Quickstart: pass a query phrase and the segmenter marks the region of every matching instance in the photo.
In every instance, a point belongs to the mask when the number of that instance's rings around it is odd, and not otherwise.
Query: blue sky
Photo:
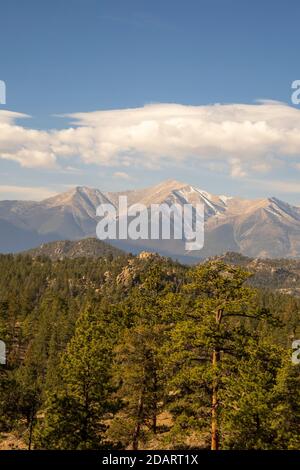
[[[0,54],[0,79],[6,81],[8,102],[0,110],[26,114],[32,117],[18,120],[11,113],[2,133],[4,143],[0,144],[0,174],[2,187],[0,198],[37,198],[81,184],[106,190],[146,186],[168,178],[186,181],[215,193],[236,194],[246,197],[261,197],[274,194],[293,203],[300,204],[298,183],[300,167],[293,130],[299,126],[296,106],[288,112],[282,108],[283,121],[273,121],[271,106],[255,104],[258,99],[279,101],[291,106],[291,82],[300,78],[298,45],[300,3],[296,0],[283,1],[213,0],[51,0],[12,0],[1,3]],[[222,133],[225,122],[231,121],[229,136],[232,140],[249,130],[242,122],[266,121],[268,129],[255,128],[230,151],[226,134],[215,147],[210,140],[202,143],[198,132],[210,133],[222,117]],[[76,136],[77,155],[75,149],[59,150],[68,143],[66,136],[47,134],[47,144],[42,131],[69,129],[74,119],[77,125],[94,129],[86,136]],[[170,141],[178,125],[184,127],[182,147],[180,156]],[[133,118],[119,112],[123,109],[138,108],[155,103],[155,113],[151,107]],[[255,106],[242,109],[243,118],[236,117],[237,108],[215,109],[214,103]],[[263,143],[259,142],[252,161],[251,142],[264,132]],[[90,121],[91,111],[115,110],[115,115],[99,114]],[[160,118],[165,109],[157,104],[176,104],[167,110],[167,122]],[[160,127],[159,133],[152,127],[145,129],[145,123],[157,121]],[[22,125],[16,142],[7,143],[8,138],[14,140],[14,128]],[[122,138],[115,140],[120,130],[114,123],[122,118]],[[83,117],[61,118],[56,115],[85,113]],[[176,121],[169,135],[165,137],[173,114]],[[285,126],[289,130],[290,141],[283,145]],[[160,150],[153,140],[160,141],[160,136],[167,139]],[[90,147],[97,138],[99,158]],[[190,117],[190,106],[199,107],[196,116]],[[33,128],[40,132],[36,139],[30,134]],[[139,126],[138,133],[132,137],[132,126]],[[193,148],[189,148],[189,139],[196,139]],[[131,136],[130,145],[124,137],[125,132]],[[281,115],[281,108],[277,106],[273,113]],[[189,133],[188,126],[194,126],[194,134]],[[105,138],[105,149],[100,145]]]

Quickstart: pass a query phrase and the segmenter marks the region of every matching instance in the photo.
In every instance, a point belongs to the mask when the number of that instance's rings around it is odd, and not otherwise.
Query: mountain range
[[[176,203],[182,205],[188,203],[194,205],[201,202],[204,206],[205,224],[205,241],[203,250],[186,252],[184,240],[119,240],[110,243],[116,247],[135,253],[145,250],[152,251],[184,261],[192,262],[229,251],[237,252],[249,257],[272,258],[300,258],[300,207],[291,205],[274,197],[252,200],[234,197],[211,194],[194,186],[176,181],[168,180],[157,185],[144,189],[121,192],[106,192],[92,188],[78,186],[56,196],[39,201],[0,201],[0,252],[16,252],[32,248],[40,244],[56,240],[78,240],[83,238],[96,236],[96,225],[99,219],[96,215],[96,208],[102,203],[111,203],[117,206],[118,196],[127,195],[128,204],[139,203],[146,205],[165,203],[169,205]]]

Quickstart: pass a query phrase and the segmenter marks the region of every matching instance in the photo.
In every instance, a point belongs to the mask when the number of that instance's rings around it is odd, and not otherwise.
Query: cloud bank
[[[76,157],[84,164],[93,164],[116,168],[121,172],[133,166],[141,168],[161,168],[165,166],[199,165],[229,173],[234,177],[267,173],[274,168],[291,167],[295,171],[300,170],[300,110],[279,102],[264,101],[254,104],[240,104],[193,106],[174,104],[151,104],[140,108],[89,112],[66,115],[70,123],[68,128],[60,130],[36,130],[18,124],[18,119],[30,116],[6,111],[0,111],[0,158],[15,161],[24,167],[54,168],[68,166],[71,158]]]
[[[5,197],[5,199],[11,199],[22,198],[22,200],[41,200],[56,195],[58,191],[48,189],[43,187],[32,187],[24,186],[4,185],[0,185],[0,198]]]

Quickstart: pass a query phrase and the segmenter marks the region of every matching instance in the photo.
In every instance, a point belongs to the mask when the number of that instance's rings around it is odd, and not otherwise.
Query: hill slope
[[[274,259],[250,258],[237,253],[229,252],[221,256],[218,256],[211,259],[221,260],[228,264],[238,265],[242,267],[253,274],[253,276],[250,280],[251,285],[258,288],[267,288],[282,293],[293,295],[299,297],[300,295],[300,260],[286,259]]]
[[[88,238],[76,241],[68,241],[70,240],[52,242],[40,245],[39,247],[23,252],[25,254],[35,258],[39,256],[46,256],[53,260],[68,258],[74,259],[80,257],[88,258],[109,257],[115,257],[124,254],[122,251],[104,242],[94,238]]]

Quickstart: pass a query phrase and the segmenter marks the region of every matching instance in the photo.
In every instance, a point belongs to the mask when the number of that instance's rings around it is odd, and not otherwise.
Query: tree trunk
[[[155,435],[157,432],[157,419],[158,405],[157,407],[158,393],[157,375],[156,368],[156,364],[154,364],[154,372],[153,370],[154,375],[154,379],[153,396],[153,411],[152,426],[152,430]]]
[[[32,445],[33,429],[34,425],[35,415],[35,408],[33,407],[30,411],[29,431],[28,449],[30,452]]]
[[[218,417],[218,381],[216,377],[213,377],[212,390],[211,416],[211,450],[219,450],[219,440]],[[220,348],[214,348],[212,355],[212,369],[214,374],[216,374],[218,366],[220,359]],[[218,329],[220,325],[222,320],[223,313],[223,309],[219,309],[216,313],[215,320]]]
[[[219,450],[219,442],[218,421],[218,392],[217,387],[218,389],[216,378],[213,379],[212,394],[211,419],[211,450]],[[220,359],[220,352],[214,349],[212,357],[212,365],[214,370],[216,370],[218,363]]]
[[[142,420],[143,410],[143,401],[144,391],[142,391],[141,395],[139,400],[137,418],[137,422],[134,431],[133,435],[133,439],[132,446],[133,450],[138,450],[139,442],[139,438]]]

